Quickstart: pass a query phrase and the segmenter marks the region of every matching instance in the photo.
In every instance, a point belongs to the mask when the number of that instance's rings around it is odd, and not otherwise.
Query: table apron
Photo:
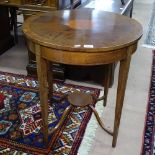
[[[111,51],[95,52],[84,52],[70,51],[58,50],[39,45],[40,47],[41,53],[41,57],[42,57],[47,60],[58,63],[66,64],[71,65],[78,65],[85,66],[98,65],[114,63],[126,58],[127,56],[127,50],[129,46],[124,48],[116,50]],[[28,40],[28,47],[35,55],[35,43],[32,43],[34,42]],[[137,47],[137,43],[132,44],[134,45],[130,45],[131,48],[132,46],[132,54],[136,51]]]

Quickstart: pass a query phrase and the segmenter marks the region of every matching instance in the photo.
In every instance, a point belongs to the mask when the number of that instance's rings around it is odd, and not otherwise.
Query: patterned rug
[[[155,2],[154,0],[152,14],[150,19],[149,28],[149,29],[146,36],[144,43],[146,45],[155,47]]]
[[[42,124],[38,91],[38,84],[37,80],[26,76],[8,73],[0,72],[0,154],[6,154],[10,155],[14,154],[27,155],[43,155],[47,154],[58,155],[76,155],[81,142],[88,122],[90,118],[92,113],[89,109],[85,108],[74,108],[70,113],[66,119],[62,127],[58,131],[54,133],[50,133],[51,130],[56,126],[60,119],[65,109],[69,104],[66,100],[60,103],[55,103],[51,104],[49,103],[49,116],[48,120],[49,124],[49,142],[48,147],[43,143]],[[88,87],[79,86],[70,84],[66,84],[61,81],[54,81],[54,98],[60,98],[64,94],[73,92],[75,90],[82,91],[86,93],[90,93],[98,97],[101,90]]]
[[[150,88],[149,97],[147,108],[147,110],[145,124],[144,134],[143,139],[143,143],[142,148],[141,155],[155,155],[155,50],[153,53],[152,73],[151,76]]]

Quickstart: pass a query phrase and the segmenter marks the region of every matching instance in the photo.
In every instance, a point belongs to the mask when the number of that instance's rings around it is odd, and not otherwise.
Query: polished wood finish
[[[36,43],[42,45],[42,50],[47,51],[42,53],[42,57],[48,59],[53,59],[52,62],[59,62],[61,56],[61,63],[75,65],[79,65],[79,63],[82,65],[94,65],[94,63],[97,65],[101,65],[104,58],[99,56],[103,54],[107,57],[106,59],[108,63],[116,60],[120,57],[122,57],[122,48],[129,46],[134,44],[135,40],[140,38],[142,32],[141,29],[140,24],[138,24],[136,20],[120,15],[109,12],[105,12],[89,9],[70,10],[59,11],[55,11],[48,13],[43,14],[34,16],[28,19],[25,23],[23,27],[23,31],[26,35],[27,38],[29,38]],[[117,50],[117,56],[114,55],[114,50]],[[76,52],[76,57],[72,57]],[[87,58],[81,57],[87,55]],[[97,60],[92,56],[96,56]],[[54,50],[51,53],[51,48]],[[108,56],[106,55],[108,50]],[[98,55],[95,54],[98,53]]]
[[[16,11],[19,7],[20,12],[24,14],[24,20],[32,15],[43,12],[51,11],[61,9],[67,9],[79,7],[83,7],[84,4],[89,2],[89,0],[44,0],[46,1],[38,0],[37,1],[29,0],[0,0],[0,5],[4,7],[6,8],[4,9],[10,8],[10,9],[12,13],[11,23],[13,24],[14,35],[14,39],[16,43],[18,42],[17,25],[16,15]],[[62,79],[63,80],[68,78],[68,79],[84,81],[90,81],[104,85],[103,79],[106,79],[106,69],[105,65],[101,66],[87,66],[83,67],[79,66],[76,67],[71,65],[67,65],[53,64],[54,78]],[[106,10],[113,12],[117,12],[117,13],[129,16],[132,16],[133,0],[123,0],[125,3],[125,5],[122,5],[121,0],[115,1],[117,0],[111,0],[111,6]],[[27,74],[31,76],[36,76],[37,72],[36,66],[36,62],[34,54],[28,49],[28,52],[29,62],[26,68],[27,70]],[[112,65],[110,81],[110,86],[112,86],[114,78],[114,72],[115,64]],[[100,4],[101,2],[101,6],[106,6],[106,1],[104,0],[103,1],[99,1]],[[4,51],[6,50],[4,46],[1,47]],[[12,44],[13,42],[13,37],[10,36],[12,40]],[[99,72],[98,76],[94,73]],[[4,41],[0,41],[2,45]]]
[[[109,91],[110,81],[111,79],[110,78],[112,77],[111,73],[113,65],[114,64],[108,64],[105,68],[105,74],[104,87],[103,103],[103,104],[105,107],[107,103],[108,89]],[[100,98],[98,99],[99,101],[100,99]],[[102,99],[102,96],[101,98]]]
[[[89,106],[94,113],[97,120],[101,128],[106,132],[112,136],[113,136],[113,132],[105,127],[105,126],[101,120],[98,113],[94,107],[90,104]]]
[[[43,80],[45,79],[48,79],[48,64],[47,60],[41,58],[42,53],[41,52],[40,45],[37,45],[36,43],[35,47],[36,53],[37,69],[39,85],[40,99],[41,110],[43,126],[42,130],[44,134],[44,137],[45,143],[48,143],[48,85],[47,81]],[[43,88],[45,89],[42,89]]]
[[[114,126],[114,130],[112,146],[115,147],[116,145],[118,133],[120,122],[121,115],[122,111],[123,104],[125,92],[127,81],[130,64],[131,58],[132,53],[134,50],[133,46],[130,46],[126,48],[127,53],[126,58],[121,60],[120,61],[119,76],[118,80],[117,95],[116,102],[115,115]]]
[[[91,95],[89,94],[78,91],[76,91],[68,95],[68,97],[67,97],[70,104],[76,107],[84,107],[89,105],[93,103],[93,99]]]
[[[102,82],[106,80],[106,70],[107,70],[105,65],[99,66],[84,66],[86,67],[81,66],[65,65],[64,64],[64,69],[65,75],[64,73],[65,78],[73,80],[91,82],[97,83],[103,86],[105,86],[104,84],[107,82]],[[127,16],[132,17],[132,13],[133,5],[134,0],[123,0],[125,4],[124,6],[121,2],[121,0],[110,0],[110,2],[108,0],[108,4],[106,0],[101,0],[103,1],[97,1],[95,6],[91,6],[95,9],[98,9],[98,7],[104,11],[106,10],[107,11],[118,13]],[[111,68],[110,85],[109,84],[110,88],[113,84],[114,80],[114,73],[116,65],[117,64],[113,63]],[[108,5],[109,3],[111,4],[109,5]],[[97,75],[95,74],[98,73]]]
[[[70,94],[69,94],[67,98],[69,102],[72,106],[70,106],[70,108],[75,107],[87,107],[91,109],[94,113],[97,120],[102,129],[108,133],[109,134],[113,136],[113,132],[106,128],[102,121],[101,120],[98,113],[94,107],[93,104],[93,98],[92,94],[85,93],[83,92],[76,91],[74,92]],[[66,117],[61,118],[63,119]]]
[[[4,52],[10,48],[16,43],[18,43],[17,23],[17,10],[20,9],[21,13],[23,13],[25,19],[30,16],[34,14],[50,11],[62,9],[66,9],[75,8],[81,4],[81,0],[0,0],[0,22],[1,20],[0,29],[0,34],[1,32],[0,39],[0,54],[4,53]],[[32,68],[37,65],[34,63],[35,59],[34,57],[29,51],[29,63],[27,67],[28,73],[29,75],[30,71],[32,73],[31,75],[37,74],[36,73],[36,67],[35,70],[30,68]],[[63,68],[58,67],[58,65],[54,68],[56,75],[56,77],[60,78],[65,76],[64,75]],[[10,32],[12,29],[14,33],[13,37],[10,33]]]
[[[135,20],[121,15],[108,12],[100,11],[89,9],[80,9],[82,10],[62,11],[55,11],[51,13],[47,13],[29,18],[24,24],[23,31],[28,41],[28,45],[30,50],[35,54],[37,58],[38,78],[40,86],[40,94],[43,122],[44,120],[44,136],[47,141],[47,122],[48,111],[47,106],[48,98],[48,74],[47,76],[48,65],[47,61],[51,61],[53,63],[58,63],[74,65],[89,66],[108,64],[111,64],[115,62],[120,62],[119,81],[118,79],[117,98],[115,112],[115,117],[113,134],[113,141],[112,146],[115,147],[117,139],[124,98],[127,79],[131,56],[136,50],[138,41],[142,35],[142,28],[140,24]]]
[[[1,54],[14,45],[14,43],[18,43],[18,34],[17,27],[18,29],[17,22],[17,13],[20,11],[24,16],[24,20],[29,17],[35,14],[56,10],[63,9],[68,9],[75,8],[81,5],[81,0],[0,0],[0,7],[1,7],[0,11],[1,15],[0,20],[2,24],[0,26],[0,33],[2,34],[0,38],[0,54]],[[36,58],[34,54],[28,49],[28,54],[29,62],[27,66],[26,65],[27,74],[30,76],[35,76],[35,78],[37,74],[36,63]],[[53,64],[54,78],[60,79],[64,80],[65,74],[64,67],[59,64]],[[9,35],[11,30],[13,30],[13,36]]]
[[[65,65],[57,64],[53,64],[54,76],[55,78],[62,79],[69,79],[83,81],[92,81],[101,85],[102,85],[107,89],[104,81],[106,81],[107,75],[106,77],[107,72],[106,74],[107,69],[105,65],[99,66],[84,66],[86,67],[81,66]],[[130,16],[132,15],[133,1],[134,0],[124,0],[124,1],[126,5],[122,5],[120,0],[118,1],[112,0],[111,7],[108,8],[108,11],[112,12],[116,12],[123,15]],[[28,75],[36,75],[35,58],[33,54],[29,51],[29,64],[27,67]],[[113,83],[114,79],[114,73],[116,64],[114,63],[113,63],[110,71],[111,75],[109,78],[110,82],[109,86],[111,87]],[[101,5],[103,5],[103,2],[105,1],[100,1]],[[106,103],[106,102],[107,101],[103,102]],[[98,73],[97,75],[95,74]],[[105,92],[106,94],[106,91]]]
[[[52,129],[51,133],[55,132],[55,131],[61,127],[62,127],[62,126],[64,122],[67,118],[67,117],[72,109],[73,109],[73,106],[71,105],[69,105],[65,110],[63,113],[63,115],[62,115],[60,120],[56,126],[54,126],[56,127]]]

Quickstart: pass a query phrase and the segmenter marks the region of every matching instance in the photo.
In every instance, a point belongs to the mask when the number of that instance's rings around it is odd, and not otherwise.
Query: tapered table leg
[[[41,107],[42,121],[43,125],[42,132],[43,130],[44,141],[47,146],[48,143],[48,83],[47,78],[48,80],[48,73],[47,75],[48,69],[48,64],[47,60],[46,60],[41,57],[41,53],[40,46],[38,45],[35,46],[37,65],[37,71],[39,86],[40,102]]]
[[[106,73],[105,71],[106,76],[105,74],[104,86],[104,90],[103,101],[103,105],[106,106],[107,102],[108,91],[109,89],[111,74],[112,64],[108,64],[106,67]]]
[[[132,48],[130,48],[126,49],[130,51],[126,52],[128,53],[128,57],[127,55],[126,59],[120,61],[119,75],[117,91],[116,105],[115,112],[115,116],[114,125],[113,136],[112,147],[115,147],[116,145],[117,139],[119,128],[121,116],[123,104],[125,92],[126,86],[128,75],[129,68],[130,64]]]
[[[52,68],[52,64],[49,60],[47,63],[48,67],[47,65],[48,71],[48,76],[47,74],[48,82],[48,96],[50,100],[53,96],[53,75]]]

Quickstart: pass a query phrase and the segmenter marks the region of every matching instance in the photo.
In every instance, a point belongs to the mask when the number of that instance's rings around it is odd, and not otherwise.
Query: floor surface
[[[148,98],[149,87],[151,70],[152,56],[152,49],[147,48],[143,47],[143,43],[147,32],[149,22],[151,15],[153,0],[135,0],[133,14],[133,18],[139,21],[143,25],[143,29],[144,33],[142,38],[139,43],[137,50],[137,52],[133,55],[130,69],[126,91],[122,116],[118,138],[117,144],[116,148],[111,148],[112,138],[108,135],[99,127],[97,129],[95,138],[91,148],[92,148],[88,154],[91,155],[140,155],[141,149],[143,132],[144,128],[144,124],[146,109]],[[28,58],[26,49],[23,41],[20,41],[18,45],[9,50],[0,56],[0,70],[3,71],[17,73],[26,74],[25,68],[27,64],[27,58]],[[108,104],[103,113],[102,119],[108,126],[112,127],[113,125],[114,112],[116,91],[117,85],[118,65],[116,69],[115,76],[114,86],[110,89],[108,99]],[[95,0],[101,3],[102,0]],[[19,40],[23,40],[22,36]],[[84,84],[83,82],[78,84]],[[93,85],[95,87],[99,86]]]

